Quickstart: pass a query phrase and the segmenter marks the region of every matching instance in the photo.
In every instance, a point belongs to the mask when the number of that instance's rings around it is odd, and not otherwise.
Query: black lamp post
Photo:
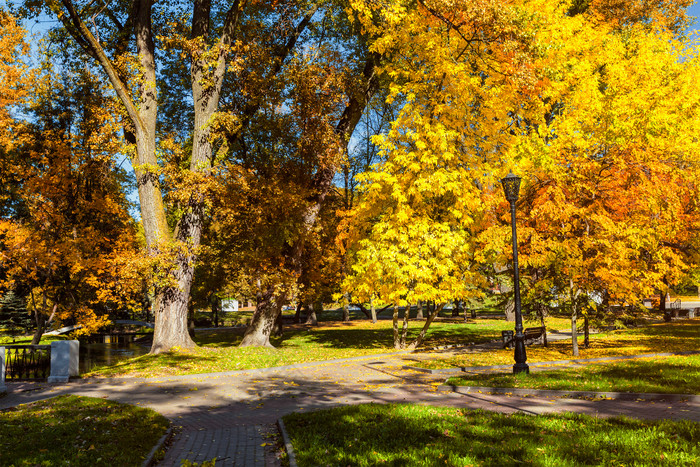
[[[501,180],[504,190],[506,198],[509,201],[511,210],[512,236],[514,283],[515,321],[516,319],[515,330],[515,364],[513,367],[513,373],[529,373],[529,367],[526,363],[526,351],[524,342],[519,281],[518,258],[517,236],[516,229],[516,203],[519,193],[521,178],[511,173]]]

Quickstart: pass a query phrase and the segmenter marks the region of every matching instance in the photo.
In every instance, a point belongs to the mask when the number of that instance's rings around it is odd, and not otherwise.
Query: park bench
[[[539,327],[527,328],[523,331],[525,345],[540,343],[547,347],[546,329],[543,325]],[[514,331],[502,331],[503,348],[511,348],[515,341],[515,335]]]

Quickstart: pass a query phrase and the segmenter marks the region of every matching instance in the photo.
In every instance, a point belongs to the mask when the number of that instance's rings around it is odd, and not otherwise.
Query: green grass
[[[552,466],[609,465],[692,466],[700,464],[700,424],[688,421],[642,421],[623,418],[601,419],[575,414],[536,416],[522,414],[506,415],[486,412],[411,405],[358,405],[302,414],[296,413],[284,417],[284,422],[290,435],[298,465],[351,466],[395,465],[399,466],[483,466],[522,465]]]
[[[11,466],[139,466],[159,439],[166,431],[169,424],[166,418],[149,409],[93,398],[74,396],[60,396],[51,399],[18,407],[0,412],[0,466]]]
[[[116,376],[121,375],[156,376],[218,372],[270,367],[317,361],[395,352],[390,320],[382,320],[375,324],[364,320],[347,322],[327,322],[318,327],[296,326],[286,326],[282,337],[270,339],[276,349],[238,347],[243,335],[244,329],[227,329],[196,332],[195,342],[200,346],[192,350],[178,350],[158,355],[146,355],[123,361],[110,367],[95,368],[85,376]],[[466,344],[472,342],[486,342],[500,337],[500,331],[513,325],[502,320],[480,320],[466,322],[444,321],[432,323],[424,346],[428,347],[453,344]],[[410,323],[409,339],[417,336],[423,321],[414,321]]]
[[[0,345],[27,345],[31,344],[32,336],[19,335],[14,338],[10,336],[0,334]],[[41,345],[50,345],[51,341],[61,340],[65,340],[68,338],[64,336],[48,336],[44,335],[41,339],[39,343]]]
[[[563,369],[549,369],[541,371],[534,371],[528,375],[524,374],[514,375],[512,373],[474,374],[447,379],[447,384],[462,386],[479,386],[509,388],[524,388],[581,391],[610,392],[631,392],[677,394],[696,394],[700,389],[700,356],[664,357],[608,363],[592,364],[582,367]]]
[[[590,348],[583,348],[583,336],[579,335],[579,356],[573,357],[571,340],[567,339],[549,343],[548,347],[533,345],[527,347],[527,358],[530,363],[562,360],[594,358],[668,352],[680,352],[700,349],[700,319],[693,319],[613,331],[590,335]],[[454,368],[513,364],[513,349],[496,349],[486,353],[468,353],[421,362],[419,366],[432,369]]]

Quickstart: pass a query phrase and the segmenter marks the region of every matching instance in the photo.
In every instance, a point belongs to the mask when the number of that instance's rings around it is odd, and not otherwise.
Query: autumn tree
[[[237,0],[224,7],[207,0],[199,0],[189,4],[157,4],[150,0],[136,0],[105,6],[89,2],[66,0],[25,0],[24,5],[28,12],[42,7],[58,18],[81,52],[102,69],[123,107],[122,128],[136,176],[143,224],[148,250],[161,268],[153,274],[156,279],[156,324],[152,353],[165,351],[174,346],[187,347],[194,345],[187,332],[187,308],[204,218],[212,207],[210,189],[216,184],[215,175],[222,151],[248,144],[243,135],[257,117],[273,110],[268,104],[268,95],[276,95],[275,80],[309,31],[320,30],[330,11],[342,12],[334,2],[319,3],[291,0],[273,3]],[[335,127],[339,141],[347,141],[361,113],[373,74],[375,60],[366,60],[352,86],[345,86],[351,93]],[[311,183],[316,191],[309,195],[303,230],[311,229],[335,174],[334,153],[342,151],[342,144],[332,144],[321,152]],[[267,323],[274,318],[276,307],[261,304],[244,341],[245,345],[266,345]],[[166,141],[172,136],[163,131],[167,122],[178,122],[188,136],[183,139],[185,151],[177,164],[172,164],[171,147]],[[189,61],[188,77],[159,74],[157,64],[162,62],[169,71],[181,70],[177,62],[181,57]],[[235,98],[225,112],[218,112],[224,88]],[[165,82],[175,84],[175,90],[182,91],[186,81],[190,95],[183,100],[182,93],[167,95]],[[301,243],[290,248],[293,259],[302,253]],[[177,112],[159,120],[160,109]]]
[[[471,2],[393,2],[379,10],[359,0],[354,7],[366,13],[364,27],[373,28],[377,15],[385,17],[385,26],[371,50],[381,50],[395,43],[402,44],[402,56],[385,67],[392,80],[390,98],[406,101],[390,130],[375,139],[384,151],[385,162],[363,176],[363,201],[356,209],[352,232],[359,249],[353,275],[346,284],[355,293],[381,289],[382,295],[403,306],[422,299],[440,301],[467,296],[485,276],[488,264],[510,264],[508,212],[498,181],[511,168],[527,179],[526,190],[544,190],[551,194],[548,211],[557,221],[548,222],[536,204],[528,204],[525,252],[521,264],[554,274],[560,294],[567,293],[573,316],[595,280],[620,296],[632,290],[624,285],[650,275],[640,261],[644,251],[668,255],[655,233],[670,228],[677,235],[690,224],[675,221],[650,206],[670,206],[669,201],[682,198],[691,204],[673,204],[672,213],[694,213],[694,188],[690,185],[692,164],[697,120],[695,101],[687,84],[696,80],[694,52],[681,58],[687,44],[673,39],[683,19],[677,7],[688,2],[628,2],[640,8],[623,8],[614,16],[612,2],[505,2],[494,0]],[[570,205],[572,192],[591,197],[591,211],[578,211]],[[604,181],[620,200],[603,202],[597,198]],[[548,229],[551,235],[539,242],[536,229]],[[602,250],[591,263],[591,242]],[[657,186],[669,182],[672,188],[663,195]],[[555,172],[561,174],[555,190],[550,182]],[[674,264],[671,254],[656,265]],[[667,166],[650,164],[654,159],[670,161]],[[594,240],[585,236],[593,231],[601,234]],[[576,285],[586,276],[589,286]],[[395,343],[402,344],[395,325]],[[673,187],[685,194],[672,196]],[[551,243],[560,235],[563,243]]]
[[[139,284],[136,231],[124,190],[127,181],[116,160],[121,144],[115,130],[115,102],[105,95],[96,78],[84,69],[75,74],[65,70],[59,74],[47,61],[41,73],[37,73],[31,83],[33,94],[25,100],[22,110],[25,119],[15,118],[11,125],[15,143],[5,149],[13,158],[12,174],[17,178],[14,194],[16,205],[21,206],[0,219],[0,236],[3,248],[0,256],[5,274],[4,289],[26,290],[28,307],[34,315],[35,331],[33,342],[37,343],[45,329],[52,321],[82,325],[80,332],[92,332],[108,322],[110,309],[128,306],[133,295],[132,284]]]

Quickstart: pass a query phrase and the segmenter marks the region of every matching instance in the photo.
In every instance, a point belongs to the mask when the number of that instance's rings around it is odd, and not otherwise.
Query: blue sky
[[[695,4],[687,9],[690,16],[692,16],[696,17],[695,22],[690,28],[692,31],[692,29],[696,29],[700,30],[700,17],[700,4],[699,2],[695,2]]]

